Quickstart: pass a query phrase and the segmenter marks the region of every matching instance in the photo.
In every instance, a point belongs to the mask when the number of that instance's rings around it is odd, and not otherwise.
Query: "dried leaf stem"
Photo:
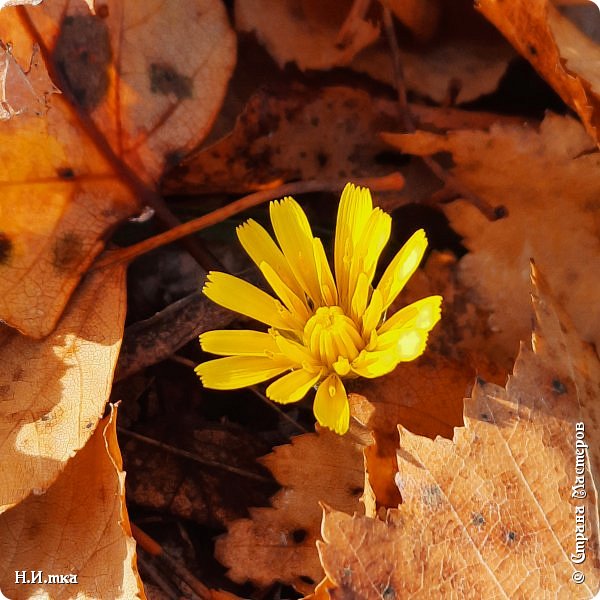
[[[203,600],[211,600],[212,596],[210,589],[201,582],[188,570],[166,552],[159,543],[133,523],[131,523],[131,528],[132,534],[137,543],[150,555],[165,565],[168,571],[173,573],[189,586],[196,595]]]
[[[251,479],[265,483],[272,483],[271,479],[249,471],[230,465],[216,461],[204,459],[193,453],[177,448],[156,440],[121,427],[117,427],[117,431],[122,434],[175,455],[185,458],[206,466],[221,469],[246,478]]]
[[[216,224],[234,215],[271,200],[289,195],[320,191],[340,191],[347,182],[347,179],[330,179],[328,180],[313,180],[290,183],[252,193],[198,218],[182,224],[170,230],[128,247],[107,252],[92,266],[91,270],[103,268],[118,263],[128,263],[141,255]],[[357,179],[355,183],[369,187],[372,191],[382,191],[401,190],[404,184],[404,179],[400,173],[394,173],[381,177]]]
[[[405,81],[398,42],[390,8],[386,3],[382,1],[383,16],[384,26],[392,58],[395,85],[398,99],[400,121],[405,132],[412,133],[416,131],[415,123],[409,106]],[[501,218],[507,214],[504,206],[493,206],[463,185],[434,159],[428,156],[418,157],[440,181],[442,181],[449,197],[460,196],[469,202],[491,221]]]

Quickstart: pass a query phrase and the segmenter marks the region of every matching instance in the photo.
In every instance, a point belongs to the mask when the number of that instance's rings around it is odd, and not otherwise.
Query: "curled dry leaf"
[[[34,9],[12,9],[0,12],[0,39],[11,42],[14,59],[22,66],[28,65],[34,43],[39,45],[53,78],[65,94],[50,96],[48,112],[41,118],[31,112],[4,123],[0,132],[0,178],[4,190],[0,202],[0,318],[30,336],[41,337],[51,332],[80,277],[103,246],[102,240],[110,228],[139,209],[137,197],[153,187],[169,158],[196,145],[206,134],[219,107],[235,60],[235,40],[220,0],[189,0],[173,3],[122,3],[112,0],[93,16],[83,2],[48,2]],[[186,52],[182,51],[181,40],[186,40]],[[38,210],[43,197],[44,211]]]
[[[362,19],[353,19],[351,36],[344,36],[343,40],[339,38],[340,31],[352,7],[352,0],[341,0],[334,2],[323,2],[319,0],[236,0],[235,7],[236,28],[240,31],[255,32],[258,39],[266,48],[281,68],[288,62],[295,62],[301,70],[314,69],[325,69],[348,64],[359,51],[373,42],[379,36],[379,28],[369,21]]]
[[[501,31],[515,48],[528,60],[569,106],[578,113],[590,134],[598,143],[600,136],[600,47],[590,39],[565,17],[558,10],[549,0],[512,0],[501,2],[494,0],[479,0],[476,4],[478,9]]]
[[[0,515],[0,589],[12,600],[22,600],[33,597],[48,600],[65,600],[76,597],[85,600],[129,600],[145,598],[142,585],[137,572],[135,543],[132,537],[125,503],[124,476],[116,435],[116,410],[111,407],[111,414],[101,421],[94,434],[44,495],[32,495],[19,505]],[[15,574],[24,570],[28,579],[32,572],[40,571],[44,580],[50,575],[77,575],[77,584],[15,584]]]
[[[470,252],[460,260],[460,278],[479,298],[479,306],[491,310],[490,327],[494,334],[488,340],[486,352],[500,356],[515,356],[519,340],[527,337],[530,326],[528,300],[528,262],[533,257],[546,274],[560,302],[564,305],[584,339],[600,346],[600,290],[596,275],[600,270],[600,222],[598,218],[600,186],[600,155],[588,152],[595,146],[580,124],[571,118],[548,115],[538,131],[525,126],[495,125],[488,131],[457,131],[443,135],[421,132],[413,134],[384,134],[384,139],[403,152],[420,155],[451,152],[455,166],[451,172],[459,181],[492,205],[505,205],[509,216],[491,223],[467,202],[457,201],[444,208],[453,227],[463,238]]]
[[[43,494],[58,476],[72,456],[83,447],[94,432],[109,396],[115,366],[122,338],[125,313],[125,272],[123,266],[96,272],[83,282],[53,333],[41,341],[31,339],[5,327],[1,332],[0,425],[0,444],[3,450],[0,466],[0,511],[8,509],[31,493]]]
[[[304,87],[283,93],[259,91],[249,101],[231,133],[209,147],[203,149],[187,158],[172,174],[165,186],[169,192],[190,193],[223,191],[241,193],[288,181],[322,178],[354,178],[388,174],[392,168],[376,165],[376,156],[387,148],[375,135],[384,128],[397,125],[397,104],[371,95],[363,91],[344,87],[326,87],[316,91]]]
[[[437,31],[442,13],[441,0],[384,0],[396,18],[406,26],[417,40],[423,43],[432,39]]]
[[[479,381],[465,407],[465,428],[457,429],[453,441],[438,438],[434,441],[409,433],[402,426],[397,479],[405,504],[388,512],[386,521],[326,510],[323,523],[324,542],[318,545],[325,572],[335,587],[330,596],[366,598],[409,597],[537,598],[545,597],[591,598],[600,587],[600,567],[596,484],[586,461],[576,461],[576,423],[585,423],[584,441],[591,447],[597,443],[597,423],[587,422],[582,406],[598,399],[594,397],[600,383],[600,368],[596,357],[592,372],[579,369],[590,364],[579,348],[564,346],[563,329],[570,338],[575,335],[571,324],[558,318],[554,302],[542,283],[534,295],[536,318],[532,349],[524,343],[506,388]],[[571,555],[576,552],[576,510],[585,515],[586,559],[580,566],[571,562]],[[576,465],[585,470],[586,498],[572,498],[572,488],[576,480]],[[585,582],[577,585],[570,577],[577,568],[585,574]]]
[[[292,585],[301,592],[310,593],[323,575],[315,544],[319,536],[321,513],[320,501],[343,510],[357,511],[364,484],[363,447],[371,441],[370,434],[354,421],[349,433],[342,437],[326,429],[319,429],[316,434],[304,434],[293,439],[292,444],[278,447],[262,461],[283,487],[272,499],[273,508],[251,508],[251,519],[241,519],[230,524],[228,533],[217,541],[215,553],[218,560],[229,567],[228,576],[238,582],[249,580],[260,586],[268,586],[277,580]]]

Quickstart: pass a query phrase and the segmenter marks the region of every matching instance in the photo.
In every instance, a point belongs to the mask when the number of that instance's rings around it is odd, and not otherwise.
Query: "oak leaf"
[[[32,495],[19,505],[0,515],[0,589],[13,600],[22,600],[33,597],[50,600],[64,600],[75,597],[85,600],[129,600],[145,598],[142,585],[137,572],[135,544],[131,534],[124,496],[124,474],[116,436],[116,409],[111,407],[111,414],[100,422],[94,434],[44,495]],[[15,584],[15,573],[22,572],[31,580],[31,572],[42,571],[42,583]],[[72,575],[77,575],[77,583],[65,584],[46,582],[50,575]]]
[[[31,339],[7,328],[0,330],[0,382],[0,444],[3,448],[0,466],[0,512],[13,506],[31,493],[43,494],[60,474],[71,457],[84,446],[95,430],[109,396],[116,362],[122,338],[125,315],[125,272],[123,266],[99,271],[88,277],[77,291],[54,332],[42,341]]]
[[[103,240],[110,228],[149,202],[165,164],[187,152],[205,137],[219,108],[235,59],[235,38],[220,0],[189,0],[173,3],[122,3],[110,0],[93,16],[83,1],[67,2],[63,0],[45,3],[33,9],[8,9],[0,13],[0,39],[11,43],[12,55],[22,69],[29,63],[33,46],[37,44],[55,83],[64,94],[49,97],[49,109],[42,117],[30,112],[4,123],[0,131],[0,179],[4,191],[0,200],[0,319],[30,336],[41,337],[51,332],[79,279],[103,246]]]
[[[488,131],[456,131],[443,135],[421,132],[413,134],[384,134],[384,139],[396,148],[411,154],[430,155],[440,152],[450,152],[455,165],[451,172],[460,182],[493,206],[504,205],[507,209],[507,216],[492,223],[471,205],[461,200],[444,207],[452,226],[462,236],[469,253],[462,258],[459,265],[460,281],[479,298],[478,305],[492,313],[489,319],[491,334],[486,345],[486,353],[500,357],[515,357],[519,340],[526,338],[530,327],[528,297],[528,262],[533,256],[585,340],[600,346],[600,287],[595,274],[600,271],[600,222],[598,218],[600,186],[600,159],[597,153],[589,153],[596,147],[582,126],[571,118],[548,114],[539,130],[523,125],[495,125]]]
[[[558,10],[549,0],[512,0],[501,2],[494,0],[479,0],[476,4],[477,8],[504,34],[509,41],[533,66],[571,108],[578,113],[590,134],[598,143],[600,136],[600,47],[590,39],[562,14]]]
[[[323,523],[323,542],[318,544],[325,572],[335,588],[329,590],[330,597],[358,597],[362,598],[411,597],[523,598],[550,597],[589,598],[600,588],[600,565],[596,484],[585,454],[576,459],[576,431],[584,427],[583,439],[592,449],[598,432],[587,420],[582,406],[597,399],[594,394],[600,384],[600,367],[596,356],[592,371],[579,371],[578,366],[589,364],[590,356],[582,356],[582,348],[565,347],[563,335],[574,336],[573,325],[557,315],[557,306],[534,268],[534,307],[536,315],[532,346],[523,345],[506,388],[478,381],[465,405],[465,427],[456,430],[452,441],[440,438],[434,441],[413,434],[401,427],[396,481],[405,504],[388,512],[386,521],[326,510]],[[586,560],[580,565],[571,562],[576,552],[576,514],[585,514]],[[583,469],[587,494],[586,498],[572,498],[572,487],[576,481],[576,468]],[[570,578],[575,570],[582,570],[586,581],[578,585]]]
[[[283,488],[272,499],[272,508],[250,508],[251,518],[234,521],[230,524],[228,533],[217,541],[215,553],[216,558],[229,568],[228,577],[238,582],[249,580],[260,586],[267,586],[278,580],[293,585],[298,591],[310,593],[323,574],[317,554],[315,543],[319,536],[321,509],[319,502],[323,501],[342,510],[357,510],[359,498],[363,492],[364,478],[362,449],[370,440],[369,433],[354,421],[350,432],[342,437],[326,429],[319,429],[316,434],[304,434],[293,439],[292,444],[278,447],[262,461],[271,471]]]

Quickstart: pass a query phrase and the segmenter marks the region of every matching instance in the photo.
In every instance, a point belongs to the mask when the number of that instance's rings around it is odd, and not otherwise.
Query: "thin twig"
[[[175,455],[183,457],[205,466],[221,469],[246,478],[251,479],[265,483],[272,483],[271,479],[249,471],[230,465],[215,461],[204,459],[195,454],[169,445],[159,441],[118,426],[117,431],[122,434]]]
[[[256,386],[249,386],[249,389],[271,409],[276,411],[280,416],[280,417],[289,422],[296,428],[304,433],[308,433],[310,432],[301,425],[289,415],[279,408],[277,404],[270,400],[263,394],[260,391]],[[194,361],[178,355],[171,355],[169,359],[193,369],[196,365]]]
[[[143,254],[216,224],[234,215],[265,202],[293,194],[299,194],[318,191],[339,191],[347,182],[346,178],[329,180],[314,180],[285,184],[275,188],[258,191],[248,195],[198,218],[182,224],[166,232],[125,248],[104,253],[100,259],[92,265],[91,270],[95,270],[119,263],[128,263]],[[383,177],[356,179],[355,183],[366,186],[375,191],[387,191],[403,189],[404,179],[399,173],[393,173]]]
[[[398,98],[399,112],[400,121],[405,132],[413,134],[416,130],[415,122],[411,113],[407,97],[407,92],[398,42],[390,8],[386,3],[382,1],[384,27],[391,53],[394,73],[394,80]],[[433,158],[429,156],[419,158],[439,180],[443,182],[445,188],[456,190],[458,195],[468,201],[492,222],[506,215],[506,209],[502,206],[493,206],[467,188],[445,169]]]
[[[143,574],[148,576],[152,581],[165,595],[168,600],[180,600],[180,594],[175,592],[172,585],[164,577],[158,570],[154,564],[145,558],[145,556],[138,552],[137,557],[138,565]]]
[[[190,587],[193,592],[202,600],[211,600],[212,596],[210,589],[197,579],[190,571],[180,564],[163,549],[159,543],[133,523],[131,523],[131,528],[132,534],[137,543],[149,554],[165,565],[168,570],[172,572]]]

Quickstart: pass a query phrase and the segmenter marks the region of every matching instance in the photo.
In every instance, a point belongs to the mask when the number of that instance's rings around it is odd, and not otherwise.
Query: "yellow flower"
[[[342,193],[337,218],[334,253],[334,278],[320,239],[314,237],[305,213],[295,200],[288,198],[270,203],[270,216],[277,244],[262,226],[251,219],[237,228],[237,233],[242,246],[257,265],[278,299],[234,276],[218,272],[209,272],[203,291],[214,302],[270,326],[267,332],[248,330],[223,330],[206,332],[199,337],[203,351],[224,356],[198,365],[195,370],[206,387],[220,390],[241,388],[281,376],[267,387],[266,393],[270,399],[283,404],[300,401],[312,387],[318,386],[314,402],[314,413],[318,422],[342,435],[349,428],[349,405],[342,378],[360,377],[375,378],[390,372],[401,362],[413,360],[423,353],[429,332],[440,318],[441,296],[429,296],[405,307],[386,319],[387,310],[419,265],[428,242],[423,229],[415,232],[388,266],[374,288],[373,280],[379,257],[390,236],[391,217],[379,208],[373,208],[369,190],[348,184]]]

